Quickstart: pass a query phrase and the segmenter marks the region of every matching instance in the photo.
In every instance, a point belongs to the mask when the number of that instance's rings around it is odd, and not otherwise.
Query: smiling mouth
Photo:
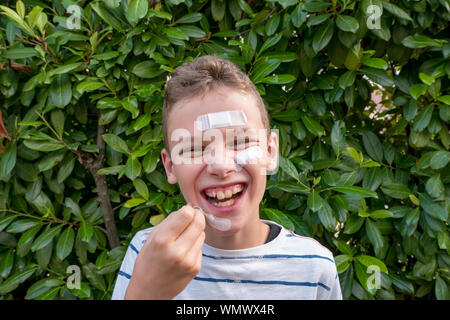
[[[228,187],[224,189],[212,188],[208,188],[203,191],[204,196],[208,202],[217,207],[226,207],[231,206],[242,196],[245,186],[243,183],[239,183]]]

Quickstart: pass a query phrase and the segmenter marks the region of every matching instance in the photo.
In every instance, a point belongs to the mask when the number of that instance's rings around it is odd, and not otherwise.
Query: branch
[[[103,217],[106,229],[106,232],[110,246],[114,248],[120,245],[120,242],[114,217],[114,212],[112,207],[107,184],[105,176],[97,173],[103,167],[103,163],[105,151],[105,143],[101,135],[105,132],[104,126],[98,124],[97,133],[97,144],[99,148],[99,155],[96,159],[92,154],[86,152],[80,151],[77,152],[79,162],[88,170],[93,177],[95,182],[98,196],[97,202],[98,201],[102,209]],[[99,120],[101,115],[101,110],[99,110]]]

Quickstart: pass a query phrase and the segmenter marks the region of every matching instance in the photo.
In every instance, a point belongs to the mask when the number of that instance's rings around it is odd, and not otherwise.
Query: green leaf
[[[437,100],[444,103],[448,105],[450,105],[450,95],[445,95],[437,97]]]
[[[120,138],[119,136],[112,134],[107,133],[109,134],[103,134],[102,137],[109,146],[116,151],[121,152],[119,153],[129,154],[130,152],[128,146],[125,141]]]
[[[226,6],[226,1],[220,0],[212,0],[211,5],[211,10],[212,16],[215,21],[219,21],[223,20],[225,14]]]
[[[29,265],[22,270],[24,271],[18,271],[20,272],[16,273],[5,280],[0,284],[0,295],[4,295],[14,290],[22,283],[32,276],[37,269],[38,269],[38,265]]]
[[[334,30],[334,22],[331,20],[329,20],[323,24],[318,28],[314,34],[314,36],[312,42],[312,47],[315,53],[317,53],[327,46],[333,36]]]
[[[291,122],[299,120],[301,116],[301,112],[299,110],[295,109],[289,109],[291,110],[287,110],[276,113],[274,113],[270,116],[274,119],[287,122]]]
[[[344,254],[343,255],[339,255],[335,256],[335,261],[337,269],[337,272],[340,274],[344,272],[349,268],[351,264],[352,258],[350,255]]]
[[[141,78],[148,79],[150,79],[158,76],[165,72],[164,70],[160,68],[160,65],[155,62],[151,60],[147,60],[149,61],[144,61],[137,64],[132,68],[132,73],[136,75]],[[183,38],[188,38],[186,34]],[[180,32],[182,32],[181,29]]]
[[[398,275],[391,273],[390,272],[389,277],[392,281],[392,284],[402,292],[404,292],[410,295],[414,295],[414,288],[413,284],[409,281]]]
[[[6,252],[7,253],[3,255],[2,260],[0,260],[0,277],[4,278],[3,279],[7,278],[11,271],[14,264],[14,258],[15,254],[13,250],[11,249],[10,249]]]
[[[365,149],[370,157],[374,160],[378,162],[382,162],[383,160],[383,147],[380,141],[376,135],[371,131],[365,131],[362,133],[363,139],[363,144]]]
[[[342,187],[338,186],[336,187],[332,187],[329,189],[339,192],[344,193],[347,197],[348,198],[352,200],[360,200],[360,199],[369,197],[378,198],[377,193],[373,191],[360,187],[354,186]]]
[[[321,223],[329,232],[334,232],[336,228],[336,224],[337,222],[335,217],[334,217],[332,208],[330,206],[327,201],[323,200],[322,202],[322,206],[318,211],[318,216]]]
[[[391,76],[387,74],[384,70],[382,70],[371,68],[364,68],[359,71],[368,77],[373,81],[381,86],[390,87],[394,85],[394,81],[393,81]]]
[[[420,193],[419,196],[420,205],[424,210],[427,213],[432,217],[442,221],[447,221],[447,213],[446,209],[436,202],[432,200],[429,196],[424,193]]]
[[[443,194],[444,190],[444,184],[443,184],[439,174],[435,174],[428,179],[425,185],[426,190],[428,194],[435,198],[438,198]]]
[[[43,225],[42,223],[24,232],[17,243],[17,248],[16,253],[18,257],[23,257],[28,254],[35,236],[39,231]]]
[[[388,196],[397,199],[404,199],[408,198],[411,193],[410,189],[406,185],[394,183],[389,183],[391,184],[386,184],[381,186],[381,190]]]
[[[325,135],[325,130],[316,120],[312,118],[307,115],[302,115],[301,118],[306,128],[313,134],[320,137],[324,135]]]
[[[194,13],[189,13],[185,15],[179,19],[174,22],[177,24],[181,24],[185,23],[188,24],[197,22],[201,20],[203,16],[203,14],[198,12],[192,12]]]
[[[375,223],[373,222],[369,219],[367,219],[366,222],[365,227],[366,233],[370,242],[371,242],[375,249],[381,249],[384,245],[381,233]]]
[[[299,179],[299,174],[297,169],[293,163],[288,159],[280,155],[279,160],[279,162],[281,169],[291,177],[298,181]]]
[[[450,152],[446,151],[437,151],[432,154],[429,164],[430,163],[431,168],[435,170],[438,170],[445,167],[447,165],[450,160]]]
[[[92,224],[88,221],[82,221],[81,224],[79,231],[80,235],[81,241],[88,243],[94,235],[94,228]]]
[[[16,164],[17,152],[17,148],[15,143],[10,143],[7,148],[5,152],[1,153],[0,154],[0,179],[5,179],[9,175]]]
[[[361,255],[356,257],[356,260],[361,263],[361,264],[367,268],[373,267],[374,266],[378,267],[381,272],[388,273],[388,270],[384,262],[374,257],[366,255]]]
[[[126,12],[126,17],[128,21],[132,24],[134,24],[144,17],[147,13],[149,4],[147,0],[131,0],[131,2],[129,2],[128,8]]]
[[[56,255],[60,260],[64,260],[72,251],[74,243],[75,237],[75,233],[71,226],[68,226],[61,234],[58,239],[56,246]]]
[[[31,251],[35,252],[42,248],[46,246],[52,241],[54,237],[58,235],[63,226],[62,224],[51,228],[47,228],[42,234],[38,236],[31,247]]]
[[[141,198],[134,198],[127,200],[124,205],[125,208],[132,208],[141,204],[145,202],[146,202],[146,200]]]
[[[420,34],[416,34],[404,38],[401,43],[406,47],[415,49],[419,48],[432,47],[442,47],[442,40],[438,40],[432,39],[426,36]]]
[[[125,165],[119,165],[115,166],[103,168],[97,171],[97,174],[102,175],[112,175],[117,174],[121,172],[121,170],[125,168]]]
[[[298,193],[309,193],[310,189],[306,186],[302,184],[298,184],[293,182],[280,182],[276,184],[277,188],[287,192]]]
[[[4,229],[13,221],[18,217],[14,215],[7,215],[9,216],[2,217],[0,220],[0,232]]]
[[[378,69],[387,70],[388,66],[388,64],[384,59],[378,58],[373,58],[365,56],[360,60],[362,64],[366,65],[366,66]]]
[[[385,218],[389,218],[393,217],[393,213],[388,210],[376,210],[371,212],[370,213],[370,217],[374,218],[378,218],[382,219]]]
[[[105,86],[104,85],[102,82],[101,82],[93,80],[88,80],[82,82],[77,85],[76,90],[81,93],[83,93],[87,91],[93,91],[98,89]]]
[[[143,180],[139,179],[135,179],[134,181],[133,179],[133,184],[135,187],[137,192],[146,200],[148,200],[149,196],[149,192],[147,186]]]
[[[262,83],[273,84],[285,84],[290,83],[294,81],[296,81],[296,77],[290,74],[277,74],[279,75],[275,75],[267,77],[266,77],[261,81]]]
[[[366,220],[358,216],[352,215],[347,219],[344,229],[344,234],[353,234],[360,230],[360,229],[365,221]]]
[[[414,119],[416,115],[418,106],[417,103],[418,102],[414,99],[410,99],[408,103],[406,105],[403,110],[403,115],[405,119],[405,120],[410,121]]]
[[[412,19],[408,13],[401,8],[388,1],[382,1],[383,5],[383,8],[398,18],[407,20],[412,21]]]
[[[323,1],[314,0],[312,1],[308,1],[303,3],[303,9],[307,11],[308,12],[320,12],[326,9],[330,6],[330,3]]]
[[[253,70],[250,77],[252,81],[256,84],[262,82],[265,77],[276,70],[280,64],[282,62],[278,59],[258,59],[254,66]]]
[[[281,39],[283,34],[281,32],[279,33],[274,35],[270,37],[264,42],[259,51],[259,55],[260,54],[269,48],[277,44]]]
[[[321,94],[319,93],[311,92],[313,93],[307,93],[306,96],[306,101],[311,111],[320,116],[324,115],[327,109],[326,104]]]
[[[3,52],[2,55],[4,58],[13,60],[18,59],[24,59],[33,57],[38,56],[38,52],[33,48],[13,48]]]
[[[48,72],[48,76],[51,77],[55,75],[64,74],[66,74],[80,67],[83,63],[72,63],[70,64],[64,65],[51,70]]]
[[[412,97],[416,100],[421,96],[425,94],[428,88],[428,85],[424,84],[415,84],[410,87],[410,93]]]
[[[431,104],[419,112],[415,118],[414,117],[413,127],[412,127],[414,131],[419,132],[423,131],[429,124],[430,123],[434,108],[433,104]]]
[[[359,24],[357,20],[354,18],[350,16],[341,14],[337,16],[336,23],[337,27],[342,30],[342,31],[355,33],[359,28]]]
[[[54,294],[54,293],[50,292],[52,288],[56,289],[58,292],[60,286],[66,283],[62,280],[57,278],[45,278],[36,282],[28,288],[27,293],[25,297],[25,299],[37,299],[39,300]]]
[[[50,87],[50,100],[56,107],[63,108],[70,103],[72,96],[72,91],[70,77],[66,74],[58,74],[53,80]]]
[[[263,212],[267,217],[270,220],[280,224],[289,230],[294,230],[295,228],[294,224],[293,223],[283,212],[273,208],[265,208],[264,207]]]
[[[129,156],[125,166],[125,174],[130,180],[134,180],[135,179],[140,175],[142,167],[141,164],[138,159],[131,156]]]
[[[344,147],[345,141],[345,122],[341,120],[337,120],[333,125],[331,132],[331,143],[333,150],[335,153],[338,158],[341,154]]]
[[[37,219],[29,218],[23,218],[25,219],[20,219],[15,221],[11,224],[9,226],[6,230],[6,232],[11,233],[20,233],[25,231],[38,225],[42,225],[42,222]]]
[[[353,85],[354,82],[356,77],[356,72],[352,70],[348,70],[341,76],[340,77],[338,81],[339,86],[343,89],[352,85]]]
[[[320,196],[318,192],[314,190],[312,190],[312,191],[309,195],[307,201],[308,208],[314,212],[315,212],[319,211],[322,207],[324,201]]]
[[[185,33],[183,32],[181,28],[177,27],[164,27],[163,30],[165,34],[171,38],[177,39],[180,40],[189,40],[189,36]]]
[[[437,300],[449,300],[450,298],[449,289],[447,284],[445,280],[444,280],[439,276],[436,277],[435,286],[435,295]]]
[[[420,72],[419,75],[419,77],[424,84],[428,85],[432,85],[434,83],[435,79],[435,78],[428,75],[424,73]]]
[[[68,158],[63,162],[59,170],[58,169],[57,180],[58,183],[62,183],[71,175],[75,165],[76,158],[74,157],[70,157]]]

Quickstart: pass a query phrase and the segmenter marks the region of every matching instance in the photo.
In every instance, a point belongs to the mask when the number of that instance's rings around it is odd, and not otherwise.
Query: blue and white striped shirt
[[[327,299],[342,299],[342,295],[336,266],[331,252],[314,239],[297,235],[281,226],[281,230],[277,237],[265,244],[251,248],[236,250],[225,250],[212,247],[204,243],[202,250],[202,267],[199,273],[175,299],[220,300],[277,300],[300,299],[304,300]],[[131,276],[136,258],[147,238],[151,228],[140,231],[133,237],[121,266],[114,289],[112,299],[117,300],[123,299]],[[279,225],[274,222],[266,220],[261,220],[265,223]]]

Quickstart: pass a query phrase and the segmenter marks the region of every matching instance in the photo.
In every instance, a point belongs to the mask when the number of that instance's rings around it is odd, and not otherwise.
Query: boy
[[[269,118],[261,97],[249,78],[232,63],[214,56],[203,56],[177,68],[166,86],[163,114],[163,126],[165,146],[160,155],[170,184],[178,183],[187,204],[177,211],[172,213],[161,223],[155,227],[140,231],[132,239],[119,272],[112,299],[342,299],[338,276],[332,253],[313,239],[299,236],[273,222],[259,219],[259,205],[265,192],[267,171],[276,169],[278,150],[278,136],[270,131]]]

